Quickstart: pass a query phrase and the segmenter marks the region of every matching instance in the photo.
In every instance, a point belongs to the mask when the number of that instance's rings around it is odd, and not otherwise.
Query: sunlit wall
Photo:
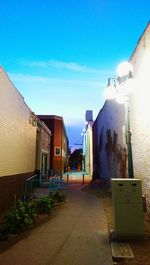
[[[14,175],[29,172],[33,172],[35,169],[35,156],[36,134],[36,127],[30,122],[31,114],[31,110],[29,109],[20,93],[17,91],[11,82],[2,68],[0,68],[0,176]]]
[[[149,24],[143,34],[139,41],[135,50],[130,59],[133,66],[134,74],[134,87],[130,102],[130,110],[131,108],[130,115],[131,122],[132,140],[133,157],[134,169],[134,173],[135,177],[143,179],[143,184],[144,192],[146,196],[149,207],[150,207],[150,24]]]
[[[24,195],[25,181],[26,179],[34,175],[35,169],[36,138],[36,122],[34,113],[32,112],[26,104],[22,96],[13,85],[9,79],[7,75],[1,67],[0,70],[0,213],[8,209],[13,201],[14,195],[18,198]]]
[[[88,174],[92,176],[93,172],[93,144],[92,129],[93,121],[89,121],[87,125],[86,124],[86,128],[83,136],[83,149],[84,165],[84,169],[86,172]]]

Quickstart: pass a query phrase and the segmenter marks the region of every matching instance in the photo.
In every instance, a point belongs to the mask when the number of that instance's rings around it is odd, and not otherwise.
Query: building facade
[[[105,182],[109,183],[111,178],[120,177],[126,177],[126,160],[127,152],[125,136],[125,110],[124,105],[119,104],[114,100],[106,101],[103,107],[99,113],[93,125],[93,178],[99,178]]]
[[[36,136],[36,128],[35,115],[26,104],[23,97],[17,90],[14,86],[5,72],[1,67],[0,70],[0,212],[3,212],[10,204],[13,199],[15,193],[18,197],[23,194],[24,188],[24,183],[26,179],[34,174],[35,170],[35,158]]]
[[[135,82],[133,93],[130,102],[130,107],[131,111],[130,115],[132,136],[133,163],[134,167],[134,177],[142,179],[143,187],[143,192],[145,193],[147,202],[148,210],[150,213],[150,158],[150,104],[149,100],[150,82],[149,75],[150,77],[150,24],[149,22],[137,44],[136,48],[130,58],[130,62],[132,63],[133,67],[133,71]]]
[[[63,118],[59,116],[51,115],[38,115],[38,117],[41,121],[45,121],[44,122],[51,132],[50,154],[50,169],[52,169],[58,171],[62,173],[66,171],[67,170],[68,156],[68,140],[64,123]]]
[[[146,197],[148,212],[150,213],[150,165],[149,161],[150,153],[150,113],[149,92],[150,80],[149,82],[150,64],[150,22],[148,24],[137,44],[137,45],[130,58],[130,61],[133,67],[133,77],[128,85],[130,84],[131,93],[130,93],[128,102],[129,106],[129,114],[131,138],[134,178],[139,178],[142,180],[143,188],[143,192]],[[125,110],[125,105],[117,103],[114,98],[106,101],[103,107],[93,125],[93,142],[94,170],[94,174],[99,176],[101,178],[108,180],[113,177],[128,177],[128,152],[126,135],[127,136],[125,125],[126,125]]]
[[[36,118],[37,125],[37,129],[36,146],[36,174],[38,174],[40,180],[45,180],[48,178],[50,167],[50,162],[49,164],[50,158],[50,148],[51,132],[45,124],[44,122],[40,121],[40,119],[38,118]]]

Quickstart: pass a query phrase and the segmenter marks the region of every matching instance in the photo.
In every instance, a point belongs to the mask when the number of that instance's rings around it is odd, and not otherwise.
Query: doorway
[[[46,153],[42,153],[41,167],[41,171],[42,179],[47,179],[48,173],[48,154]]]

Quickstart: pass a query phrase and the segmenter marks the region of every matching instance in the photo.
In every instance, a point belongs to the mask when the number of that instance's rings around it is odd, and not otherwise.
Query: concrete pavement
[[[67,203],[62,206],[61,208],[56,210],[48,220],[48,221],[37,227],[30,232],[27,237],[24,238],[9,249],[0,254],[0,264],[7,265],[50,265],[113,265],[108,237],[107,225],[103,206],[99,198],[81,190],[77,189],[67,191]]]
[[[68,194],[69,199],[69,203],[72,210],[70,216],[72,220],[72,227],[69,236],[65,242],[63,242],[58,254],[54,256],[52,264],[55,265],[100,265],[98,264],[107,265],[112,265],[112,260],[108,236],[106,221],[104,211],[99,199],[94,196],[81,191],[75,191]],[[64,219],[66,219],[66,214],[68,215],[67,211],[64,215]]]

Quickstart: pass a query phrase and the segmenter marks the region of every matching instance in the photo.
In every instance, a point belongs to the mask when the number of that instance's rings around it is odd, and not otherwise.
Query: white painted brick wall
[[[150,207],[150,23],[147,29],[146,29],[137,46],[130,60],[133,66],[135,82],[134,86],[135,86],[133,94],[131,98],[130,104],[131,114],[131,119],[132,141],[133,151],[134,173],[136,178],[141,178],[143,182],[143,190],[146,195],[147,200],[148,204],[148,207]]]
[[[94,174],[93,173],[93,144],[92,129],[93,121],[89,121],[87,125],[86,126],[85,131],[83,137],[83,154],[84,158],[85,172],[90,175]]]
[[[130,123],[132,135],[131,139],[132,145],[133,162],[134,172],[134,177],[142,179],[143,187],[143,192],[146,196],[149,214],[150,212],[150,23],[139,40],[138,44],[131,57],[130,60],[133,66],[134,74],[134,78],[131,86],[133,90],[131,95],[129,99],[130,115]],[[126,148],[125,138],[123,133],[124,115],[123,106],[119,105],[113,101],[110,101],[105,104],[103,108],[99,114],[96,121],[98,125],[98,139],[96,139],[98,147],[100,144],[100,134],[103,126],[103,135],[104,135],[102,152],[99,151],[99,165],[101,173],[101,177],[112,177],[119,176],[119,166],[116,162],[116,158],[113,153],[108,159],[105,148],[107,142],[106,135],[106,131],[108,127],[112,131],[110,132],[116,131],[118,134],[118,145]]]
[[[36,128],[29,124],[30,115],[31,111],[25,103],[23,98],[19,92],[15,88],[2,68],[0,68],[0,176],[13,175],[22,173],[31,172],[35,170],[35,155],[36,133]]]

